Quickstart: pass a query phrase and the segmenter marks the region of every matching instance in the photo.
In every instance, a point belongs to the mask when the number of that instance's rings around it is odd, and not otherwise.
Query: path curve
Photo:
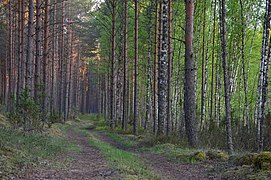
[[[96,133],[99,139],[119,149],[135,153],[137,155],[155,172],[164,180],[213,180],[222,179],[216,176],[208,175],[207,168],[200,164],[182,164],[170,159],[156,154],[143,152],[138,152],[134,149],[129,149],[120,144],[108,137],[105,133],[101,132]],[[94,130],[89,130],[92,131]]]

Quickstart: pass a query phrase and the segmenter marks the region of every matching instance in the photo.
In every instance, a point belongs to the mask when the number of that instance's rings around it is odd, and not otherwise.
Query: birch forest
[[[0,165],[0,179],[53,179],[208,179],[263,179],[271,177],[271,97],[269,84],[271,48],[270,24],[271,20],[271,0],[0,0]],[[66,166],[67,171],[48,172],[38,165],[33,170],[28,163],[35,162],[39,164],[56,154],[61,152],[77,161]],[[70,155],[77,147],[82,152],[79,156]],[[26,168],[20,172],[15,170],[17,166]],[[56,160],[48,160],[48,164],[55,164]],[[163,157],[175,161],[168,163]],[[241,167],[235,171],[230,167]],[[76,173],[77,167],[82,170]],[[17,161],[24,162],[20,166]],[[121,157],[115,157],[119,152]]]

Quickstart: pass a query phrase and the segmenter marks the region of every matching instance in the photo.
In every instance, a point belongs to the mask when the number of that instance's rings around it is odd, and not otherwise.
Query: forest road
[[[134,149],[128,149],[121,144],[118,143],[113,140],[107,136],[106,135],[105,133],[101,132],[97,132],[98,138],[103,141],[119,149],[128,151],[133,153],[137,155],[155,172],[160,176],[162,180],[218,180],[222,178],[217,175],[209,175],[208,172],[208,168],[206,167],[202,164],[182,164],[170,159],[157,154],[142,152],[138,152]],[[94,130],[89,130],[92,131]]]
[[[70,166],[64,169],[41,168],[35,169],[30,169],[25,172],[19,177],[14,179],[40,180],[99,180],[105,180],[116,179],[118,173],[116,172],[108,166],[106,161],[102,153],[97,149],[89,144],[88,138],[80,134],[73,131],[74,130],[69,130],[67,134],[68,139],[81,146],[81,152],[71,152],[65,155],[63,155],[65,159],[71,159]]]

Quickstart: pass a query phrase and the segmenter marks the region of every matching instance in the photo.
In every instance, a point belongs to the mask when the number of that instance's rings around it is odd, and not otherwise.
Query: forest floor
[[[0,179],[89,179],[171,179],[197,180],[212,179],[256,179],[267,178],[266,173],[262,176],[256,175],[251,167],[244,167],[232,166],[228,161],[212,160],[197,161],[190,155],[199,150],[180,148],[172,144],[166,143],[155,143],[150,146],[150,142],[146,143],[144,138],[140,136],[134,136],[129,133],[112,132],[98,119],[92,116],[86,115],[77,120],[68,122],[64,125],[53,125],[53,136],[56,134],[62,134],[66,141],[56,141],[56,144],[48,142],[36,145],[41,147],[49,144],[47,155],[37,161],[40,163],[35,163],[31,160],[26,167],[13,169],[8,175],[4,176],[5,167],[1,169],[1,155],[0,158]],[[57,144],[65,148],[60,151],[56,148]],[[34,153],[29,149],[29,155],[22,156],[22,158]],[[7,152],[4,157],[7,159]],[[31,159],[38,159],[35,156]],[[1,154],[1,146],[0,147],[0,156]],[[50,150],[55,148],[56,151]],[[3,147],[7,146],[4,143]]]
[[[148,152],[137,151],[137,149],[135,148],[128,148],[121,144],[115,141],[106,135],[106,133],[100,132],[96,134],[98,134],[99,139],[107,143],[116,148],[127,151],[133,153],[135,153],[139,158],[143,160],[146,165],[153,171],[162,179],[182,179],[199,180],[212,179],[219,179],[217,175],[208,175],[208,172],[205,166],[201,164],[202,165],[196,164],[182,164],[164,156]]]
[[[149,168],[146,173],[142,173],[136,169],[129,171],[125,168],[124,169],[120,168],[116,169],[112,168],[101,151],[94,146],[89,144],[87,136],[81,133],[76,132],[70,128],[67,133],[67,138],[74,143],[78,144],[81,148],[81,152],[71,152],[63,156],[62,159],[71,158],[70,166],[62,169],[48,169],[40,168],[28,170],[21,174],[19,179],[135,179],[142,178],[146,175],[147,178],[154,179],[189,179],[193,180],[216,179],[212,176],[208,176],[205,167],[201,165],[184,164],[180,164],[160,155],[152,154],[153,153],[136,152],[136,149],[129,149],[111,139],[102,132],[97,132],[91,128],[86,128],[91,135],[97,135],[98,141],[108,144],[115,148],[133,155],[140,159],[141,162],[145,164]]]

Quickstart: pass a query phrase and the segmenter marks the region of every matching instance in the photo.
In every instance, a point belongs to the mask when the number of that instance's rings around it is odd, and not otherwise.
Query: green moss
[[[246,154],[242,156],[239,158],[237,158],[237,165],[243,166],[246,165],[253,165],[255,162],[258,155],[257,153],[248,153],[250,154]]]
[[[271,170],[271,152],[267,152],[267,151],[265,152],[261,152],[256,158],[254,164],[257,169],[270,170]]]
[[[208,159],[211,160],[225,161],[229,160],[229,156],[226,152],[220,151],[208,151],[206,154]]]
[[[206,153],[202,151],[198,151],[200,152],[196,152],[193,157],[196,158],[194,159],[198,161],[202,161],[206,160]]]

